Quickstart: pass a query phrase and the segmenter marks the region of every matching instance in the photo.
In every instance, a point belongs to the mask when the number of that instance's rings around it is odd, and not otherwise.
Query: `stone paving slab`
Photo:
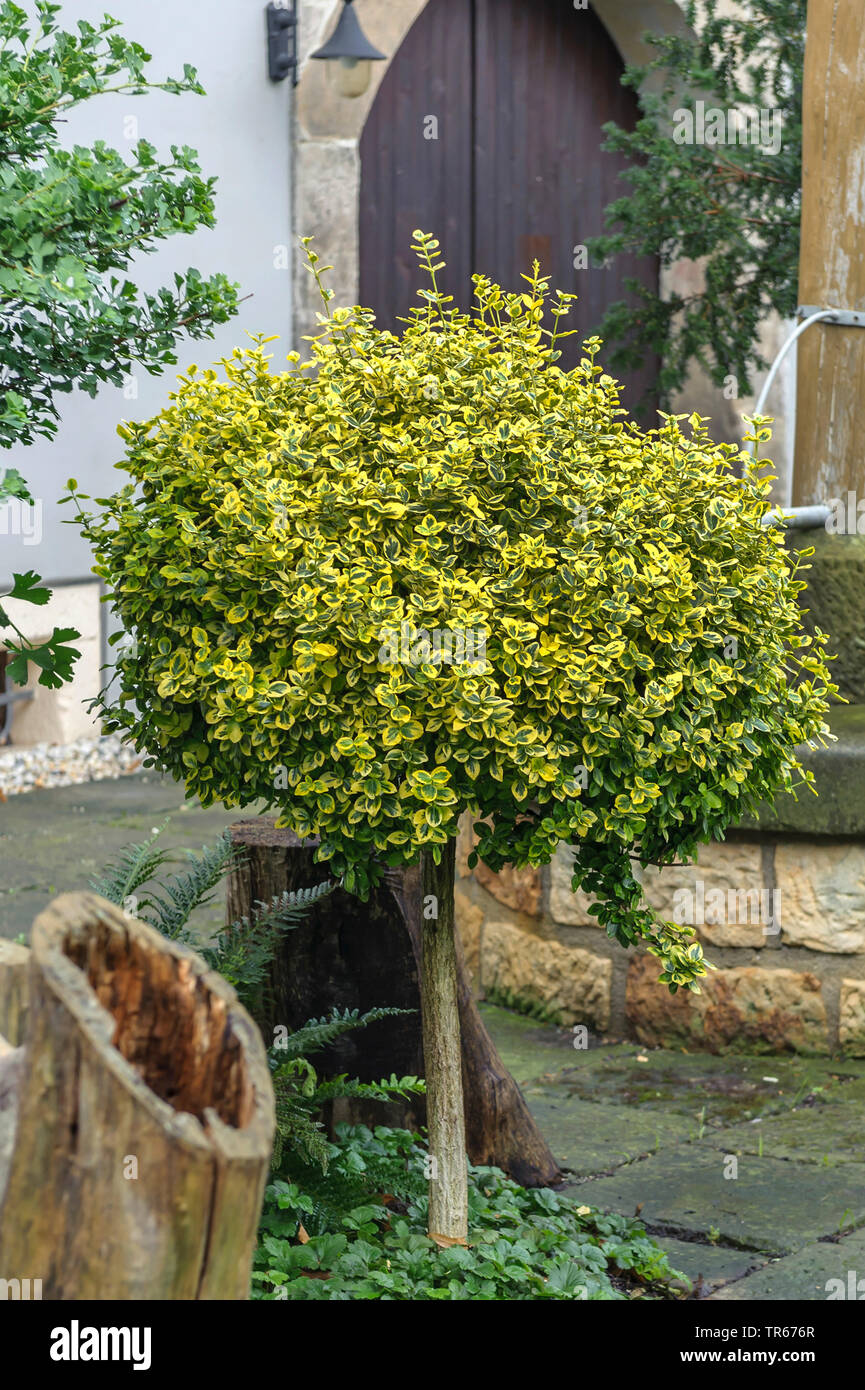
[[[801,1249],[713,1292],[709,1301],[787,1301],[826,1301],[832,1293],[836,1301],[853,1297],[858,1301],[865,1301],[865,1231],[859,1231],[836,1242],[827,1241],[810,1243]]]
[[[667,1227],[672,1235],[682,1230],[704,1235],[710,1225],[716,1228],[723,1243],[784,1255],[818,1238],[865,1221],[865,1166],[849,1163],[833,1168],[748,1155],[738,1161],[738,1178],[724,1178],[724,1156],[690,1145],[667,1150],[621,1169],[613,1176],[588,1180],[578,1188],[581,1198],[591,1205],[633,1215],[639,1206],[641,1218],[649,1225]]]
[[[783,1113],[815,1098],[860,1102],[860,1112],[865,1106],[865,1059],[820,1058],[791,1055],[770,1056],[694,1053],[671,1049],[646,1049],[633,1042],[601,1043],[585,1051],[575,1051],[570,1031],[538,1022],[497,1006],[483,1003],[479,1006],[505,1063],[520,1083],[552,1088],[576,1099],[682,1113],[699,1119],[704,1131],[775,1112]]]
[[[182,785],[145,772],[114,780],[32,792],[12,797],[0,805],[0,936],[11,938],[30,930],[34,917],[59,893],[88,888],[90,879],[99,874],[124,846],[146,838],[171,815],[172,820],[160,838],[166,848],[197,848],[215,841],[223,829],[245,813],[220,806],[204,809],[197,801],[185,805]],[[224,911],[224,889],[192,924],[200,927],[220,925]]]
[[[688,1140],[693,1135],[693,1124],[683,1116],[637,1111],[620,1106],[599,1104],[535,1093],[532,1088],[527,1088],[526,1097],[532,1112],[548,1141],[557,1160],[569,1171],[581,1177],[602,1173],[629,1163],[642,1156]]]
[[[845,1104],[838,1098],[831,1103],[814,1105],[780,1116],[771,1116],[741,1125],[730,1127],[704,1137],[699,1143],[733,1154],[751,1154],[780,1159],[790,1159],[831,1167],[850,1162],[865,1164],[865,1129],[861,1104]]]
[[[686,1275],[694,1285],[702,1278],[702,1291],[706,1293],[734,1280],[738,1280],[766,1263],[766,1257],[758,1252],[661,1236],[656,1236],[657,1243],[667,1252],[672,1266]]]

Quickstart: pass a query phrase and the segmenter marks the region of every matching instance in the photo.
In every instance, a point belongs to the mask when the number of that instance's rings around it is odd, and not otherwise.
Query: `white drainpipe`
[[[865,327],[865,312],[853,310],[821,309],[816,306],[799,306],[796,315],[804,320],[794,329],[780,349],[765,380],[754,410],[754,416],[760,416],[778,371],[788,351],[809,326],[817,322],[824,321],[847,327]],[[801,506],[791,506],[774,509],[763,517],[763,526],[780,525],[788,529],[809,529],[821,527],[832,514],[832,509],[823,503]]]

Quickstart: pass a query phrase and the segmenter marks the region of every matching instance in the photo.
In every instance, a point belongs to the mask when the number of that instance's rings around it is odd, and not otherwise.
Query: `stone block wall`
[[[730,1049],[824,1053],[841,1049],[854,1056],[865,1056],[865,841],[739,831],[723,843],[703,846],[696,864],[643,872],[644,895],[652,907],[675,920],[691,922],[716,970],[706,978],[700,996],[681,990],[674,997],[657,979],[661,964],[645,951],[623,950],[589,915],[590,898],[570,890],[572,850],[561,848],[551,865],[539,870],[467,868],[472,835],[470,821],[464,825],[458,852],[457,920],[478,993],[598,1034],[634,1038],[646,1046],[674,1046],[715,1051]]]

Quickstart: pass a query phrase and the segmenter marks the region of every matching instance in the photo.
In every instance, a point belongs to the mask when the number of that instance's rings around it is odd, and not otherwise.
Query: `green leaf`
[[[42,585],[39,576],[32,570],[23,574],[13,573],[13,586],[6,596],[11,598],[28,602],[38,606],[44,605],[49,601],[51,594],[50,590]],[[76,637],[80,635],[76,633]]]
[[[31,662],[40,667],[39,684],[51,689],[56,689],[71,679],[74,662],[82,655],[79,650],[66,644],[80,638],[81,634],[73,628],[56,629],[45,643],[32,645],[8,643],[8,650],[13,655],[6,668],[9,677],[17,684],[25,686],[29,680],[28,663]]]

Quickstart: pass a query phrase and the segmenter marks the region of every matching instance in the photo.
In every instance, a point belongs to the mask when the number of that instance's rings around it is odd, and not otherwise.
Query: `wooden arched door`
[[[578,268],[576,248],[603,231],[603,209],[627,188],[617,176],[625,162],[622,156],[601,150],[603,123],[612,120],[631,128],[639,114],[634,93],[620,85],[622,61],[604,27],[592,10],[576,10],[570,0],[429,0],[390,64],[360,138],[360,300],[375,310],[382,326],[398,329],[422,283],[410,246],[415,227],[438,236],[447,268],[440,280],[461,308],[470,306],[471,273],[481,271],[511,290],[523,286],[519,278],[536,256],[555,286],[580,295],[567,326],[579,328],[579,336],[565,340],[562,366],[571,367],[579,359],[581,338],[597,330],[607,304],[629,297],[622,284],[629,277],[656,287],[657,262],[618,256],[608,268]],[[623,402],[632,409],[654,382],[658,364],[649,360],[638,370],[620,374],[627,388]]]

